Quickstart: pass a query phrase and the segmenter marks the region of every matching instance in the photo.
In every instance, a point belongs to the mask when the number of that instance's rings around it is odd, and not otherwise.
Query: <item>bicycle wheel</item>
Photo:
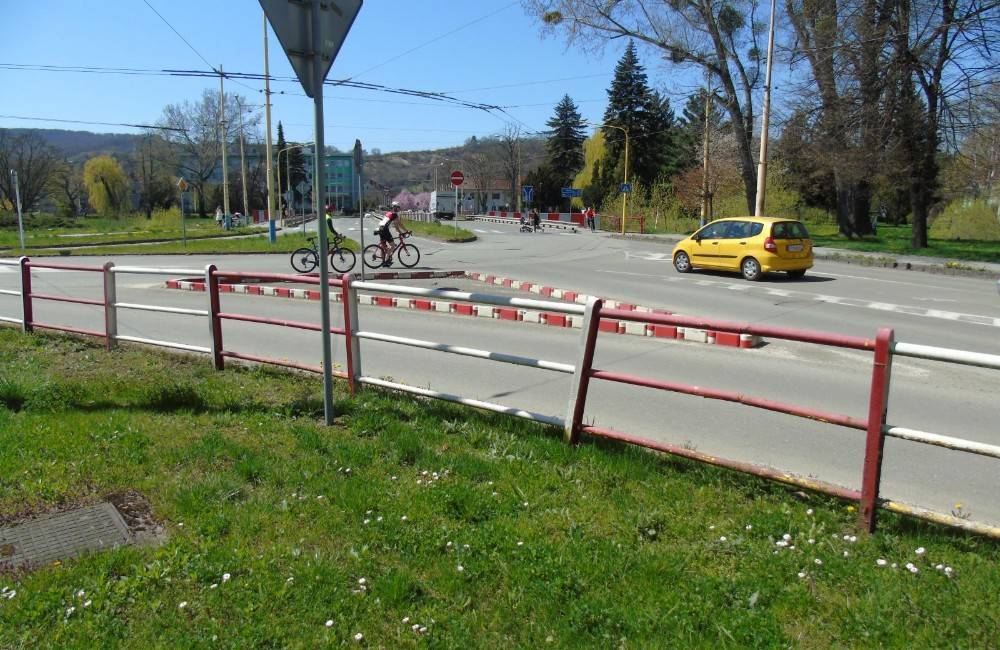
[[[309,273],[319,265],[318,256],[315,250],[303,247],[298,249],[292,253],[290,258],[291,266],[297,271],[301,273]]]
[[[376,244],[372,244],[365,248],[363,254],[363,264],[369,268],[380,268],[385,263],[385,256],[380,246]]]
[[[353,269],[356,262],[356,255],[351,249],[337,247],[330,252],[330,262],[333,269],[340,273],[346,273]]]
[[[407,268],[411,268],[419,262],[420,258],[420,253],[416,246],[411,244],[402,244],[395,255],[402,265]]]

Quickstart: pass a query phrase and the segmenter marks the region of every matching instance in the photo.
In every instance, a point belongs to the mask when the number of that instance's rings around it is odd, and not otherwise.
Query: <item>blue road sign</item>
[[[561,188],[561,196],[565,198],[579,197],[582,196],[582,189],[572,188]]]
[[[620,186],[620,192],[623,193],[630,193],[632,188],[632,184],[630,183],[622,183]]]
[[[532,202],[533,198],[533,194],[534,188],[530,185],[523,185],[522,188],[523,200],[528,203]]]

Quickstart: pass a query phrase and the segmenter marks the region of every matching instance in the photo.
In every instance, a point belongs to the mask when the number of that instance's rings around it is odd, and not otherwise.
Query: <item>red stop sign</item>
[[[457,187],[464,183],[464,174],[460,171],[457,170],[452,172],[450,178],[453,185]]]

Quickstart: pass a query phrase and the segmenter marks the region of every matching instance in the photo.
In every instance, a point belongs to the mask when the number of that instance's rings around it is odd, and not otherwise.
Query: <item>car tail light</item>
[[[777,252],[777,247],[773,238],[769,236],[765,239],[764,244],[764,249],[770,252]]]

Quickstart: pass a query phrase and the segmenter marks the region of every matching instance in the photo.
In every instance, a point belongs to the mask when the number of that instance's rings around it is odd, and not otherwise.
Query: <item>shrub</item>
[[[1000,240],[1000,208],[983,200],[960,199],[950,202],[932,222],[930,228],[930,237],[937,239],[995,241]]]

